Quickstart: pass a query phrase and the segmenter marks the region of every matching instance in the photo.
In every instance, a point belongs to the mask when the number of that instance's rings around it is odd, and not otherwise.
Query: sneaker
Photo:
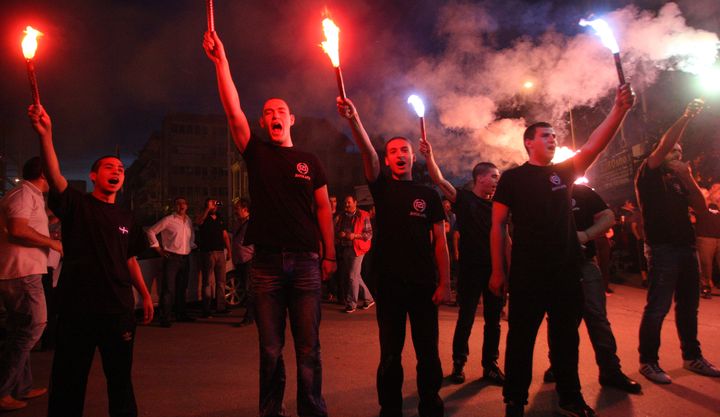
[[[545,372],[543,376],[543,381],[546,383],[555,383],[556,381],[552,368],[550,366]]]
[[[700,357],[694,360],[685,360],[683,366],[684,368],[704,376],[716,377],[720,377],[720,370],[709,362],[703,357]]]
[[[465,375],[463,369],[463,365],[455,364],[454,363],[452,373],[450,376],[450,380],[455,384],[461,384],[465,382]]]
[[[652,363],[641,364],[639,371],[641,374],[651,381],[660,384],[670,384],[672,381],[671,377],[662,369],[661,369],[656,361]]]
[[[701,294],[702,298],[707,299],[712,299],[712,291],[710,286],[704,286],[701,291]]]
[[[375,304],[375,302],[373,301],[368,302],[370,303],[366,303],[362,306],[362,310],[366,310],[374,306]]]
[[[619,371],[609,374],[601,374],[599,378],[599,383],[603,386],[610,386],[632,394],[639,394],[642,389],[640,384],[627,376],[618,370]]]
[[[356,311],[356,307],[346,306],[344,310],[344,312],[350,314],[350,313],[354,313]]]
[[[565,404],[561,404],[558,411],[561,415],[569,417],[598,417],[594,410],[590,407],[581,399],[580,401]]]
[[[506,409],[505,416],[508,417],[523,417],[524,415],[524,406],[521,404],[516,404],[512,402],[508,402],[506,405]]]
[[[0,411],[11,411],[21,409],[27,406],[27,402],[14,399],[12,396],[8,395],[7,396],[0,398]]]
[[[492,383],[499,386],[503,386],[505,381],[505,376],[496,364],[492,365],[484,368],[483,373],[483,379]]]
[[[21,400],[27,400],[34,399],[40,397],[44,395],[48,392],[48,388],[34,388],[29,391],[25,394],[21,396]]]

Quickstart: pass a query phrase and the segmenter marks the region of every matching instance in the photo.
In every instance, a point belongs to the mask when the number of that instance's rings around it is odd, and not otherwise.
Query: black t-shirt
[[[479,197],[469,190],[461,189],[456,189],[457,193],[455,202],[452,206],[456,216],[456,229],[460,232],[459,248],[460,262],[464,264],[479,264],[485,266],[491,266],[490,247],[490,236],[492,209],[492,201]]]
[[[572,195],[572,207],[575,223],[578,231],[585,231],[594,224],[594,216],[598,213],[608,208],[607,204],[603,200],[592,188],[581,184],[577,184],[573,186]],[[596,252],[594,241],[590,240],[584,244],[584,253],[587,259],[595,256]]]
[[[216,215],[215,219],[209,214],[199,228],[196,237],[198,247],[198,251],[202,252],[221,251],[225,250],[224,230],[225,232],[225,223],[219,215]]]
[[[439,195],[435,190],[412,181],[399,181],[388,178],[381,172],[377,180],[369,185],[376,209],[377,232],[374,231],[375,262],[380,275],[380,285],[396,284],[401,285],[409,284],[423,286],[434,286],[437,282],[437,278],[433,244],[431,240],[433,225],[445,219],[445,215]]]
[[[648,168],[646,159],[641,165],[638,171],[635,182],[638,201],[643,217],[645,235],[647,243],[652,244],[694,245],[695,236],[688,212],[689,203],[687,191],[678,178],[661,166],[654,169]]]
[[[68,186],[62,194],[50,193],[49,206],[62,222],[62,239],[64,254],[62,269],[58,284],[59,311],[67,313],[116,314],[132,312],[135,307],[130,274],[127,264],[128,259],[139,254],[149,246],[144,231],[134,221],[130,211],[115,204],[105,203],[88,194],[84,194]]]
[[[580,261],[580,247],[571,210],[571,189],[576,178],[572,159],[560,163],[547,166],[538,166],[527,163],[507,171],[501,176],[493,200],[509,207],[513,226],[512,257],[511,271],[520,271],[531,272],[541,266],[555,270],[563,267],[578,266]],[[517,275],[530,278],[533,274],[523,273]],[[523,285],[520,283],[513,283],[513,274],[511,273],[511,285]],[[570,278],[574,275],[569,273],[564,275]]]
[[[251,137],[242,155],[247,165],[249,176],[249,189],[253,204],[253,215],[250,219],[245,244],[253,244],[257,246],[292,251],[302,251],[319,252],[320,235],[314,210],[314,191],[327,184],[325,173],[319,161],[313,154],[297,150],[293,147],[280,147]]]
[[[696,213],[696,234],[700,237],[706,237],[720,239],[720,213],[716,210],[710,209],[700,213]]]

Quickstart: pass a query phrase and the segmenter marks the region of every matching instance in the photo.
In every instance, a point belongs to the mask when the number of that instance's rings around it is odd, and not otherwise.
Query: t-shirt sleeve
[[[428,220],[433,224],[447,219],[444,210],[442,206],[442,202],[439,195],[436,191],[431,189],[429,193],[428,200],[428,208],[430,209],[428,215]]]
[[[378,199],[382,198],[383,191],[386,186],[387,180],[385,176],[381,170],[377,178],[372,182],[368,182],[368,186],[371,193],[374,199]]]
[[[83,193],[69,186],[61,193],[51,191],[49,195],[48,206],[61,221],[65,221],[71,218],[79,205],[81,200],[83,197]]]
[[[573,160],[575,158],[570,158],[566,160],[555,165],[557,171],[565,183],[571,185],[576,181],[577,177]]]
[[[4,202],[7,218],[22,219],[28,219],[31,217],[32,207],[32,198],[27,189],[24,186],[23,188],[9,196],[9,201]]]
[[[513,197],[514,193],[512,181],[512,173],[506,173],[501,176],[496,189],[495,193],[492,200],[501,203],[511,208],[514,204],[514,200]]]
[[[327,178],[324,169],[322,165],[317,157],[313,155],[313,164],[315,168],[315,173],[312,178],[313,184],[313,189],[316,190],[326,185],[327,183]]]
[[[599,194],[590,188],[588,188],[587,197],[587,205],[590,213],[594,215],[608,208],[608,205],[604,201],[599,195]]]
[[[139,255],[143,252],[149,248],[149,244],[146,233],[144,232],[142,227],[136,222],[134,222],[131,231],[129,238],[127,255],[128,259]]]
[[[646,185],[658,181],[661,177],[661,171],[660,166],[652,170],[648,165],[648,161],[646,158],[642,163],[638,171],[638,185]]]

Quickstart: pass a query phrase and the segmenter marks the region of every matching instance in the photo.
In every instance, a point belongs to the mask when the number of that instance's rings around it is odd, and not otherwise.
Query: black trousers
[[[409,316],[413,343],[417,359],[417,384],[419,399],[419,417],[439,417],[444,415],[444,405],[438,394],[441,386],[443,376],[438,348],[438,309],[431,299],[436,287],[432,286],[425,287],[392,285],[383,285],[382,277],[377,296],[377,318],[379,329],[381,356],[377,374],[377,386],[379,402],[381,407],[380,417],[393,417],[402,415],[402,386],[403,382],[402,355],[406,331],[406,321]]]
[[[518,404],[527,404],[528,389],[531,382],[533,351],[539,327],[546,313],[548,317],[548,335],[552,348],[550,354],[551,363],[557,381],[556,388],[561,404],[576,401],[582,398],[578,373],[578,351],[579,341],[578,328],[581,321],[583,309],[583,293],[577,273],[573,267],[572,271],[555,270],[549,271],[535,270],[531,276],[520,276],[511,272],[510,281],[511,288],[509,306],[509,328],[507,340],[505,364],[506,381],[503,391],[505,402],[512,402]],[[532,289],[513,289],[513,280],[520,279],[527,282],[537,282],[546,283],[543,287],[536,287]]]
[[[465,366],[469,353],[469,339],[474,322],[480,296],[483,296],[483,308],[484,326],[483,333],[482,366],[486,368],[496,365],[499,355],[500,329],[500,320],[503,304],[502,298],[496,296],[487,288],[492,267],[476,264],[465,264],[461,262],[457,290],[457,300],[459,307],[459,311],[453,339],[453,363],[459,366]]]
[[[132,311],[126,314],[112,315],[73,315],[61,314],[59,318],[57,339],[51,374],[48,417],[82,417],[89,372],[95,351],[99,349],[107,385],[109,401],[109,416],[114,417],[136,417],[138,413],[131,378],[131,372],[136,323]]]

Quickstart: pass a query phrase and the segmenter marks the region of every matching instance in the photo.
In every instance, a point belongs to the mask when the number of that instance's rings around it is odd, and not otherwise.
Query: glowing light
[[[412,105],[418,117],[424,117],[425,109],[424,103],[420,97],[414,94],[408,97],[407,102],[408,103]]]
[[[329,18],[325,18],[322,22],[323,30],[326,40],[321,43],[321,46],[330,59],[332,64],[336,68],[340,66],[339,51],[339,33],[340,31],[337,25]]]
[[[590,20],[581,19],[579,24],[584,27],[588,26],[592,27],[595,31],[596,35],[599,36],[604,46],[611,50],[612,53],[619,53],[619,46],[612,31],[612,30],[606,21],[602,19],[598,19]]]
[[[24,57],[29,60],[33,58],[38,47],[37,38],[44,34],[28,25],[24,32],[26,35],[23,39],[21,44],[23,52]]]
[[[572,150],[569,148],[564,146],[555,149],[555,153],[553,158],[551,162],[555,164],[562,162],[574,156],[578,152]]]
[[[580,177],[573,183],[576,184],[588,184],[589,182],[589,180],[585,177]]]
[[[702,71],[698,75],[698,80],[701,87],[705,92],[710,93],[720,93],[720,68],[716,67],[712,67]]]
[[[529,80],[523,83],[523,88],[528,89],[528,90],[533,88],[535,86],[534,82],[533,82]]]

